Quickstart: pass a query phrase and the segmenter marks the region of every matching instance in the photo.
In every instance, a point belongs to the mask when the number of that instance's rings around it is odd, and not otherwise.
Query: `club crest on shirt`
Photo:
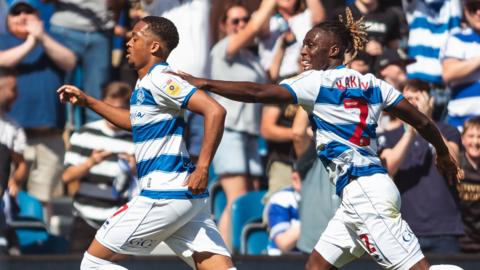
[[[165,90],[168,95],[173,96],[177,96],[179,95],[181,91],[180,87],[176,81],[172,79],[169,79],[166,84]]]
[[[140,88],[137,93],[137,95],[136,104],[138,105],[142,104],[145,98],[145,94],[142,88]]]

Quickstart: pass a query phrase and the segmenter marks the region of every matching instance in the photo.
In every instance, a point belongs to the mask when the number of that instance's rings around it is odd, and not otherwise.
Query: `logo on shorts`
[[[149,239],[137,238],[135,238],[130,240],[129,239],[128,244],[131,246],[139,248],[148,248],[152,246],[153,244],[153,240]]]
[[[409,243],[414,239],[414,235],[412,231],[409,228],[405,228],[407,229],[403,232],[402,237],[403,241],[407,243]]]

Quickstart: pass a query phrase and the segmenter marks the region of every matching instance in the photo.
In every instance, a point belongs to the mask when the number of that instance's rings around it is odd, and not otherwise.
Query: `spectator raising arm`
[[[263,0],[259,8],[249,21],[245,28],[236,32],[231,35],[229,44],[227,48],[226,53],[229,58],[235,55],[240,49],[244,47],[251,42],[256,35],[261,29],[263,25],[268,19],[272,14],[275,7],[276,0]]]

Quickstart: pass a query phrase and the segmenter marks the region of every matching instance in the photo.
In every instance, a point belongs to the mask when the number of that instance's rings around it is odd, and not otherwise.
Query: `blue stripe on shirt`
[[[457,38],[461,41],[465,43],[480,43],[480,35],[473,31],[468,34],[463,33],[458,33],[453,36]]]
[[[452,91],[451,100],[455,100],[464,98],[475,97],[479,97],[480,95],[480,81],[475,81],[477,82],[472,82],[474,83],[460,85],[452,88]]]
[[[458,27],[460,26],[461,22],[461,18],[459,17],[451,17],[447,23],[434,23],[430,22],[427,18],[423,17],[417,17],[413,19],[413,20],[409,25],[409,27],[410,31],[418,29],[425,29],[435,34],[441,34],[446,32],[453,28]]]
[[[184,109],[186,108],[191,97],[197,90],[197,88],[193,88],[187,95],[184,99],[182,103],[181,108]]]
[[[422,45],[418,45],[414,46],[409,46],[408,49],[408,54],[409,56],[414,58],[420,56],[431,58],[439,58],[440,53],[440,49]]]
[[[152,94],[149,90],[144,88],[139,88],[141,89],[136,89],[134,90],[130,99],[130,104],[133,105],[157,105],[154,99]],[[143,97],[141,99],[139,103],[138,101],[139,93],[140,91],[143,93]]]
[[[348,88],[344,90],[341,90],[335,87],[326,87],[322,86],[316,100],[316,104],[324,104],[339,105],[343,104],[344,100],[349,98],[354,99],[366,100],[369,104],[379,104],[383,103],[383,99],[381,93],[380,87],[370,87],[365,90],[360,88]]]
[[[318,117],[314,115],[312,124],[313,124],[315,130],[323,130],[332,132],[344,139],[349,140],[353,136],[354,132],[358,125],[356,124],[333,124],[322,120]],[[362,132],[361,137],[368,138],[377,138],[375,130],[377,126],[376,124],[367,124],[366,129],[363,129]]]
[[[443,84],[443,81],[441,75],[432,75],[424,73],[415,72],[413,73],[408,73],[407,76],[410,79],[418,79],[433,83],[442,84]]]
[[[290,85],[286,84],[281,84],[279,85],[285,88],[285,89],[289,91],[293,98],[294,102],[294,104],[298,104],[298,101],[297,96],[294,90],[292,89]]]
[[[183,135],[185,124],[183,118],[179,117],[171,119],[165,120],[149,124],[141,125],[133,125],[132,128],[133,141],[136,143],[157,139],[172,135]]]
[[[138,178],[142,178],[152,172],[157,171],[177,173],[181,173],[187,171],[191,172],[195,169],[189,158],[181,156],[175,155],[160,155],[151,159],[141,161],[137,163],[137,170]]]

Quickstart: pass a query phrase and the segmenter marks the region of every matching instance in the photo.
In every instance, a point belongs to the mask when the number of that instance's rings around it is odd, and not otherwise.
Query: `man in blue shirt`
[[[27,184],[28,192],[44,203],[48,207],[54,188],[58,184],[63,166],[64,144],[61,136],[64,125],[64,106],[58,101],[55,90],[63,83],[64,72],[72,69],[76,61],[75,55],[45,31],[36,6],[28,1],[13,1],[8,9],[7,22],[8,33],[0,36],[0,66],[15,68],[17,72],[17,81],[18,97],[9,114],[26,132],[28,144],[25,150],[26,158],[32,165]]]

